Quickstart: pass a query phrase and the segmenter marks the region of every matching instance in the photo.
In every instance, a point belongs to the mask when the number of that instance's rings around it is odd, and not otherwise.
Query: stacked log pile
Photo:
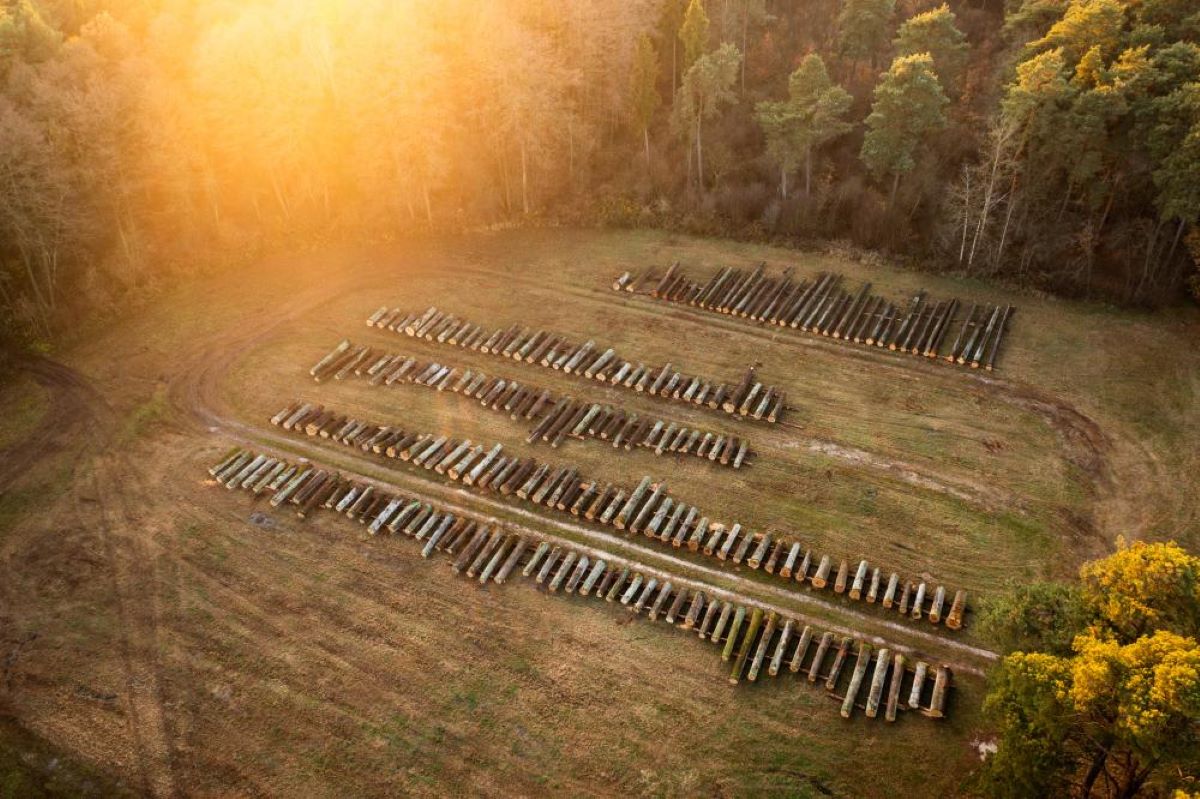
[[[515,325],[502,329],[487,328],[431,307],[421,313],[405,313],[400,309],[379,308],[366,321],[367,326],[391,331],[437,343],[447,344],[557,370],[669,400],[684,402],[755,420],[777,422],[785,407],[785,394],[779,387],[759,382],[752,368],[734,385],[683,373],[671,364],[652,366],[623,358],[612,348],[599,345],[593,340],[579,342],[551,331]],[[325,374],[355,365],[346,351],[319,365]]]
[[[948,610],[946,587],[901,578],[861,559],[856,562],[815,553],[798,540],[769,532],[755,533],[736,523],[729,526],[715,522],[699,509],[669,495],[666,484],[646,475],[634,489],[586,478],[576,466],[541,463],[537,459],[507,454],[499,443],[491,445],[362,421],[316,403],[295,401],[271,417],[271,423],[287,431],[321,437],[377,455],[406,462],[480,490],[492,491],[634,534],[640,532],[655,541],[767,572],[782,580],[803,583],[895,611],[905,618],[960,629],[966,608],[966,593],[955,591]]]
[[[469,369],[354,345],[345,339],[309,370],[316,381],[354,377],[366,379],[374,386],[419,385],[476,399],[486,408],[533,423],[526,441],[531,444],[542,441],[556,448],[567,438],[612,442],[612,447],[629,451],[639,447],[659,455],[689,455],[738,470],[747,464],[752,454],[747,441],[742,437],[691,427],[660,418],[644,416],[611,405],[582,401],[538,386]]]
[[[934,666],[930,679],[930,663],[882,648],[875,651],[864,639],[820,630],[770,609],[723,597],[719,591],[688,585],[667,575],[647,571],[601,552],[564,547],[438,506],[417,497],[395,493],[302,460],[296,463],[236,448],[208,470],[212,479],[229,489],[239,488],[257,495],[270,494],[270,506],[290,505],[303,518],[322,508],[358,521],[372,535],[405,535],[420,544],[424,559],[441,552],[455,573],[480,583],[502,584],[514,576],[528,578],[545,593],[599,599],[623,605],[629,612],[688,631],[713,644],[730,665],[729,680],[732,684],[787,673],[803,677],[811,684],[822,682],[846,719],[860,708],[869,719],[878,717],[882,707],[884,720],[894,722],[899,711],[915,710],[928,717],[944,718],[951,673],[947,665]],[[854,668],[845,669],[849,652],[855,652]]]
[[[633,292],[638,285],[651,284],[645,293],[654,298],[758,322],[796,329],[848,343],[862,344],[977,368],[993,370],[1014,306],[973,305],[963,313],[959,299],[930,301],[923,290],[901,304],[871,293],[870,282],[852,290],[845,287],[842,275],[821,272],[811,279],[794,279],[789,269],[777,277],[769,277],[762,263],[753,269],[722,268],[705,280],[688,278],[675,262],[657,281],[648,269],[637,280],[625,273],[613,283],[614,290]]]

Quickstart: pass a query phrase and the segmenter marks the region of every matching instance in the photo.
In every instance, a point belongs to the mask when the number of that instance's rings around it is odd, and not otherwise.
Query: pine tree
[[[632,71],[630,97],[632,119],[643,137],[647,169],[650,163],[650,151],[649,126],[655,112],[662,102],[657,88],[658,68],[658,56],[648,35],[642,35],[639,40]]]
[[[682,68],[685,74],[707,49],[709,29],[710,24],[702,0],[690,0],[678,36],[684,47],[684,56]]]
[[[889,208],[894,202],[901,176],[914,168],[917,148],[926,138],[945,126],[944,108],[948,101],[934,71],[931,55],[925,53],[896,58],[875,89],[872,110],[866,121],[867,130],[860,156],[871,173],[878,179],[892,175],[892,185],[889,197]]]
[[[911,17],[901,25],[895,41],[896,55],[901,56],[928,53],[932,56],[937,75],[944,88],[950,90],[957,85],[966,62],[968,49],[965,35],[956,27],[956,17],[946,4],[937,8]]]
[[[674,105],[672,125],[676,133],[695,149],[696,163],[696,184],[702,193],[704,185],[703,122],[715,116],[721,107],[736,101],[736,96],[733,90],[738,78],[741,55],[736,46],[726,43],[713,52],[702,55],[692,66],[685,75]]]
[[[855,61],[867,61],[874,68],[877,56],[887,45],[891,20],[896,0],[845,0],[837,19],[838,39],[838,52],[842,57]]]
[[[852,102],[851,94],[832,82],[819,55],[814,53],[807,56],[789,78],[789,98],[784,101],[770,101],[759,103],[756,109],[757,118],[767,140],[768,154],[780,169],[780,189],[783,199],[787,198],[787,175],[803,162],[805,169],[805,194],[810,195],[813,153],[823,145],[850,129],[851,125],[844,120]]]

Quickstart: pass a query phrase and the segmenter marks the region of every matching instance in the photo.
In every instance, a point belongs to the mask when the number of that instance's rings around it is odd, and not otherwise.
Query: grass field
[[[911,714],[895,724],[840,719],[826,692],[788,679],[731,688],[716,654],[693,636],[579,599],[549,598],[519,583],[479,590],[401,542],[370,538],[344,520],[270,512],[267,524],[251,524],[249,501],[204,484],[204,470],[236,437],[267,443],[266,419],[295,396],[378,419],[504,445],[507,450],[580,466],[590,476],[632,485],[645,473],[668,481],[673,494],[723,520],[799,534],[819,550],[967,589],[976,607],[1014,580],[1069,577],[1082,561],[1110,549],[1116,537],[1172,538],[1199,547],[1197,435],[1200,431],[1200,314],[1181,310],[1153,316],[1009,292],[1000,288],[815,254],[652,233],[510,232],[274,259],[237,275],[187,284],[131,320],[82,333],[60,356],[88,386],[12,384],[0,395],[5,439],[31,468],[0,492],[0,551],[4,560],[0,708],[29,732],[120,783],[157,795],[536,794],[876,796],[969,794],[977,740],[987,737],[979,715],[983,680],[958,671],[948,720],[936,722]],[[898,298],[924,286],[934,295],[1018,305],[998,372],[987,374],[829,342],[610,292],[615,273],[678,260],[695,272],[731,264],[837,270]],[[528,427],[455,396],[410,386],[375,389],[358,380],[314,385],[306,369],[343,337],[749,437],[759,456],[741,472],[571,440],[556,450],[523,443]],[[755,362],[764,381],[783,385],[795,410],[776,426],[745,422],[499,359],[367,329],[362,320],[385,303],[419,310],[430,304],[493,327],[522,322],[614,346],[623,356],[727,380]],[[826,594],[796,600],[797,611],[893,637],[935,659],[957,657],[936,642],[883,628],[894,616]],[[70,391],[85,422],[51,460],[21,450],[23,434]],[[444,496],[447,488],[388,464],[355,459],[327,444],[321,459]],[[697,558],[680,569],[721,568],[709,581],[767,597],[761,574]],[[970,620],[958,634],[913,624],[913,630],[986,647]],[[549,517],[528,523],[571,537]]]

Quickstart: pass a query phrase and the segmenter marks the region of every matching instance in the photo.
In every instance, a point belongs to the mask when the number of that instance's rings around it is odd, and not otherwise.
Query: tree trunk
[[[1096,753],[1086,774],[1081,789],[1081,795],[1082,799],[1087,799],[1091,796],[1095,783],[1097,779],[1103,771],[1108,755],[1106,750],[1102,749]]]
[[[788,196],[787,189],[787,167],[782,165],[780,169],[781,177],[781,194],[782,200],[786,201]]]
[[[979,241],[986,226],[993,202],[995,187],[1002,150],[1006,136],[998,132],[996,144],[993,154],[993,159],[987,186],[984,192],[979,221],[975,231],[967,261],[967,267],[968,273],[973,265]]]
[[[889,212],[894,206],[896,196],[897,196],[901,173],[897,171],[894,174],[893,182],[890,193],[888,205]]]
[[[999,269],[1002,262],[1003,251],[1005,246],[1012,216],[1013,209],[1017,201],[1016,186],[1017,188],[1017,178],[1014,176],[1009,194],[1004,225],[1002,229],[1002,234],[997,249],[995,263],[995,267]]]
[[[960,265],[965,257],[967,236],[969,225],[970,199],[970,169],[964,165],[964,181],[963,218],[962,235],[960,247],[959,261]]]
[[[810,199],[811,193],[812,154],[811,146],[806,148],[805,155],[805,197]]]
[[[744,0],[742,35],[742,42],[741,77],[741,92],[744,96],[746,88],[746,72],[747,50],[748,32],[749,4],[748,0]]]
[[[703,195],[704,191],[703,178],[702,132],[702,114],[697,112],[696,123],[696,128],[697,180],[698,193]]]
[[[529,215],[528,185],[527,150],[526,142],[522,138],[521,145],[521,168],[522,172],[521,176],[522,184],[522,206],[523,214]]]
[[[500,163],[501,173],[504,195],[504,205],[506,213],[511,213],[512,209],[511,190],[511,184],[508,167],[507,154],[503,149],[500,155]]]
[[[431,226],[433,223],[433,219],[431,205],[429,188],[427,179],[422,179],[422,191],[427,220],[427,221]]]
[[[672,43],[671,76],[671,90],[672,96],[674,96],[677,82],[676,70],[677,58],[677,45],[678,37],[671,31],[670,36]]]
[[[644,126],[643,130],[644,138],[644,144],[645,158],[647,170],[649,173],[651,156],[650,151],[650,146],[648,130],[648,126]]]

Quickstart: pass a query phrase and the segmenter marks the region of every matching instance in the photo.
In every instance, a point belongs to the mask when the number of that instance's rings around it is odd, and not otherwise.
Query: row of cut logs
[[[500,525],[471,518],[413,496],[397,494],[304,461],[295,463],[237,448],[209,469],[210,477],[228,489],[240,488],[259,496],[270,491],[272,507],[290,503],[303,519],[318,509],[329,509],[361,523],[371,535],[391,533],[410,537],[420,544],[422,558],[439,551],[448,559],[454,572],[479,582],[502,584],[512,576],[528,578],[546,593],[601,598],[611,603],[619,602],[631,612],[696,633],[719,648],[722,660],[730,664],[729,681],[734,684],[786,672],[804,677],[811,684],[822,683],[847,719],[860,707],[867,717],[895,721],[899,711],[914,710],[934,719],[944,717],[951,676],[949,666],[935,666],[851,636],[820,630],[767,608],[722,598],[715,591],[692,587],[665,574],[647,571],[596,550],[578,550],[507,530]]]
[[[946,587],[902,579],[895,571],[889,575],[867,561],[836,560],[827,555],[816,555],[797,540],[768,532],[754,533],[737,523],[728,526],[714,521],[699,509],[670,496],[666,484],[646,476],[632,489],[588,479],[576,466],[543,464],[533,458],[504,454],[502,444],[487,445],[440,435],[369,423],[315,403],[296,400],[275,414],[270,422],[288,431],[327,438],[334,442],[412,464],[481,490],[490,490],[633,533],[642,532],[653,540],[764,571],[782,580],[803,583],[872,604],[877,602],[906,618],[960,629],[966,609],[966,591],[956,591],[951,599]]]
[[[535,364],[662,398],[684,402],[752,419],[776,423],[785,408],[785,394],[780,388],[757,381],[753,367],[734,385],[682,373],[670,363],[657,367],[621,358],[612,347],[606,348],[592,340],[580,343],[551,331],[515,325],[502,329],[490,329],[432,307],[421,313],[404,313],[402,309],[381,307],[366,320],[367,326],[396,332],[434,342],[455,345],[486,354],[492,354],[528,364]]]
[[[723,466],[741,469],[751,454],[748,443],[742,437],[694,428],[664,419],[644,416],[605,404],[593,403],[554,393],[548,389],[470,369],[388,352],[364,345],[355,346],[345,339],[309,370],[316,381],[353,377],[365,378],[374,386],[413,384],[461,395],[478,401],[486,408],[509,415],[511,419],[533,422],[526,443],[544,441],[556,448],[568,437],[606,442],[619,449],[643,448],[660,456],[664,454],[692,455]]]
[[[993,369],[1014,307],[972,304],[962,314],[963,306],[957,298],[932,302],[922,289],[905,303],[897,303],[870,293],[870,282],[852,290],[845,287],[842,275],[822,272],[810,279],[793,279],[790,269],[772,278],[761,263],[753,269],[724,267],[705,280],[688,278],[675,262],[660,278],[652,278],[653,269],[646,269],[637,280],[626,271],[613,282],[614,290],[636,292],[649,285],[645,293],[654,298],[760,322],[797,329],[838,340],[918,355],[976,368]]]

